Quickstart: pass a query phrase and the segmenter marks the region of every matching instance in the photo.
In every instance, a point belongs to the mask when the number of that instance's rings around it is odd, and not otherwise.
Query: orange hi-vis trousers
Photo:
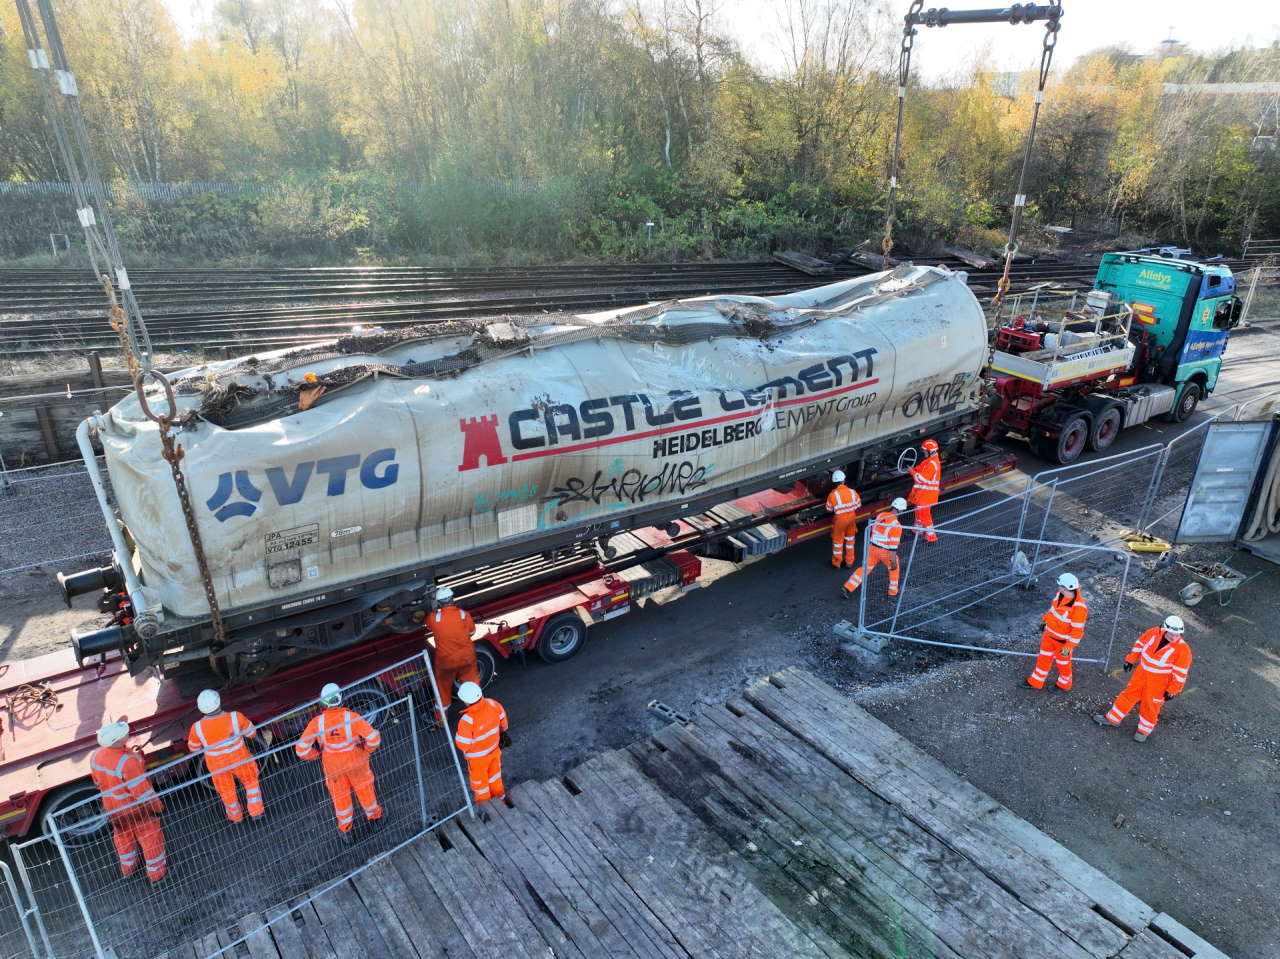
[[[871,571],[882,562],[888,570],[889,583],[888,596],[897,595],[899,588],[899,577],[900,573],[897,552],[874,545],[870,545],[868,551],[868,559],[865,567],[858,567],[845,583],[843,588],[847,593],[854,593],[861,585],[865,576],[869,576]]]
[[[918,528],[917,535],[923,535],[928,542],[936,542],[938,538],[936,534],[932,512],[932,504],[927,505],[918,505],[914,507],[914,515],[911,523]]]
[[[1119,725],[1137,702],[1139,709],[1138,732],[1149,735],[1154,729],[1165,701],[1164,697],[1167,687],[1167,676],[1148,673],[1139,666],[1133,673],[1128,683],[1118,696],[1106,716],[1107,720],[1114,725]]]
[[[848,512],[837,514],[832,517],[831,535],[832,539],[832,567],[840,568],[843,564],[853,565],[856,561],[856,546],[857,522],[856,509]]]
[[[495,749],[487,755],[476,759],[467,759],[470,784],[476,801],[481,802],[504,797],[505,793],[501,770],[501,749]]]
[[[375,790],[375,778],[370,767],[368,756],[363,749],[358,748],[349,753],[325,753],[323,763],[327,787],[332,800],[339,830],[346,833],[352,829],[354,821],[354,808],[352,800],[352,792],[361,804],[366,819],[370,821],[379,819],[383,812],[377,800]]]
[[[234,822],[240,822],[243,818],[243,811],[240,804],[237,789],[237,781],[244,788],[246,804],[250,816],[254,818],[264,815],[264,807],[259,778],[259,769],[255,760],[250,759],[215,768],[215,758],[206,755],[206,761],[210,768],[212,782],[222,801],[228,819]]]
[[[113,843],[118,854],[122,875],[128,878],[136,869],[141,856],[149,882],[156,883],[162,879],[167,870],[164,837],[160,822],[156,815],[136,808],[110,816]]]
[[[1056,682],[1057,687],[1065,691],[1072,689],[1072,667],[1071,658],[1075,648],[1071,643],[1065,642],[1046,630],[1042,635],[1040,647],[1033,672],[1028,678],[1027,683],[1037,689],[1042,689],[1054,666],[1057,666],[1058,676]]]

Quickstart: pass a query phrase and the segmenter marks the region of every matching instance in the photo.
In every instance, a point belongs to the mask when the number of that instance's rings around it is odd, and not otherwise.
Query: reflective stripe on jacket
[[[914,505],[932,505],[936,503],[939,497],[942,468],[939,455],[935,453],[928,457],[910,471],[913,478],[913,487],[909,499]]]
[[[1142,633],[1126,658],[1126,662],[1137,663],[1140,672],[1153,677],[1164,677],[1164,691],[1172,695],[1181,692],[1186,683],[1193,656],[1189,645],[1180,635],[1168,634],[1160,627],[1155,627]],[[1166,642],[1161,646],[1162,638]]]
[[[474,621],[469,613],[453,604],[436,609],[427,617],[426,624],[432,636],[437,664],[443,665],[466,665],[474,661],[475,655],[472,638],[476,628]]]
[[[891,511],[886,511],[877,515],[872,525],[870,535],[872,545],[891,550],[897,550],[902,534],[902,527],[895,513]]]
[[[360,747],[370,754],[380,746],[382,736],[361,715],[341,707],[327,708],[311,720],[294,748],[298,756],[305,759],[314,758],[318,749],[326,754],[341,754],[350,753]]]
[[[841,483],[832,489],[826,501],[826,510],[837,516],[856,511],[861,505],[861,500],[856,491]]]
[[[499,748],[499,732],[508,728],[508,723],[504,708],[494,699],[482,698],[465,710],[460,718],[454,743],[467,759],[479,759]]]
[[[101,793],[101,798],[105,812],[112,813],[137,803],[142,803],[158,798],[146,775],[145,763],[137,753],[118,746],[98,748],[90,757],[90,772],[92,780]]]
[[[203,750],[207,757],[225,757],[248,751],[244,739],[256,736],[256,729],[251,721],[241,713],[234,711],[204,717],[192,725],[187,742],[188,750],[192,752]]]
[[[1048,633],[1059,641],[1076,645],[1083,639],[1084,628],[1088,614],[1087,606],[1081,594],[1077,591],[1075,599],[1070,601],[1060,594],[1055,597],[1050,608],[1042,618]]]

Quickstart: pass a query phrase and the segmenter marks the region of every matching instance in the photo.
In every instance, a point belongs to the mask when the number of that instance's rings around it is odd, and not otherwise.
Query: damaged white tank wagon
[[[440,323],[201,366],[175,376],[186,472],[219,602],[225,612],[279,604],[405,568],[463,568],[493,559],[495,547],[530,549],[680,515],[712,496],[741,495],[851,459],[886,437],[921,426],[939,413],[973,408],[988,344],[983,312],[960,274],[933,267],[904,267],[776,298],[719,295],[587,315],[552,315]],[[120,514],[136,548],[134,563],[149,597],[170,617],[207,618],[207,605],[156,428],[131,395],[107,412],[98,426]]]

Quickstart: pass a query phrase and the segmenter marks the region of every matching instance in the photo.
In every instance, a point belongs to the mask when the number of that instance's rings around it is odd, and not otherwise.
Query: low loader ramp
[[[311,900],[274,905],[264,913],[275,921],[228,952],[256,957],[448,956],[839,957],[986,959],[1222,959],[1224,954],[1117,884],[805,671],[792,667],[758,682],[727,703],[702,711],[691,724],[662,728],[650,740],[592,758],[557,781],[519,783],[506,803],[489,802],[484,819],[456,820]],[[255,913],[233,928],[168,953],[186,959],[216,952],[263,922]]]

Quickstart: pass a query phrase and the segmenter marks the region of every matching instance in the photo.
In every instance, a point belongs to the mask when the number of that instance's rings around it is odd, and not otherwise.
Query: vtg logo
[[[396,449],[385,448],[371,452],[362,458],[359,454],[349,454],[296,464],[290,476],[282,466],[271,466],[264,471],[267,483],[278,505],[287,506],[298,503],[303,497],[314,474],[327,476],[326,496],[340,496],[345,494],[348,474],[355,469],[363,487],[372,490],[384,488],[394,484],[398,478],[398,465],[395,461]],[[205,503],[220,523],[233,517],[254,515],[264,492],[251,480],[248,469],[220,473],[216,489]]]

